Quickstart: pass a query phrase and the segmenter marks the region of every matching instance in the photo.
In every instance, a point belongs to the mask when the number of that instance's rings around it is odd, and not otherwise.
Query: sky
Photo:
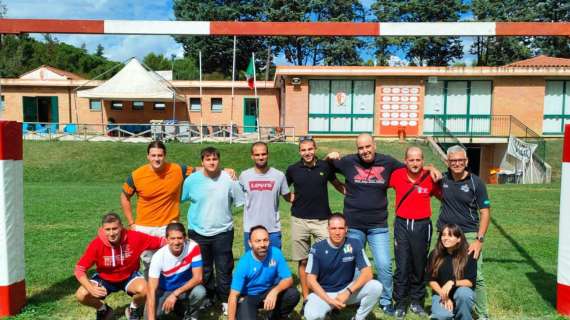
[[[174,20],[173,0],[38,0],[1,0],[7,7],[7,18],[35,18],[58,19],[111,19],[134,20]],[[55,37],[60,41],[79,47],[84,44],[89,52],[94,53],[98,44],[104,46],[104,55],[108,58],[115,61],[124,61],[132,57],[137,57],[141,61],[148,53],[152,52],[170,57],[174,55],[181,58],[184,52],[182,46],[174,41],[171,36],[145,36],[93,35],[74,35],[56,34]],[[472,38],[464,38],[465,61],[470,61],[474,57],[467,52],[472,41]],[[274,62],[279,65],[288,64],[282,55],[275,58]],[[368,9],[375,0],[361,0],[362,4]],[[363,52],[364,60],[372,58],[373,52]],[[41,35],[35,34],[36,39],[44,39]],[[466,14],[462,19],[470,19]]]

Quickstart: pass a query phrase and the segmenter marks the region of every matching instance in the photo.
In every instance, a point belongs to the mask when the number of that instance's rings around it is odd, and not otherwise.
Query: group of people
[[[111,319],[114,310],[104,302],[106,295],[123,290],[134,298],[125,311],[128,319],[142,319],[146,303],[146,317],[152,320],[164,314],[173,313],[184,319],[197,319],[200,312],[218,302],[229,319],[255,319],[257,312],[265,312],[269,319],[285,319],[302,299],[301,312],[306,319],[323,319],[330,313],[353,304],[359,305],[353,319],[364,320],[377,304],[386,315],[402,319],[408,311],[425,316],[424,301],[428,283],[432,290],[431,318],[440,319],[471,319],[473,304],[479,320],[487,318],[485,287],[482,275],[482,248],[490,217],[490,204],[484,183],[467,169],[467,153],[460,145],[447,149],[448,171],[444,175],[432,166],[425,166],[422,151],[419,147],[408,147],[402,163],[391,156],[377,153],[373,136],[361,133],[356,140],[357,154],[342,156],[337,152],[331,152],[323,159],[316,158],[317,144],[311,136],[302,137],[299,142],[299,161],[289,166],[284,173],[268,165],[269,151],[267,144],[258,141],[251,146],[251,156],[254,166],[237,176],[233,169],[222,169],[220,151],[210,146],[201,151],[201,166],[195,168],[166,161],[166,147],[161,141],[153,141],[147,148],[147,163],[131,173],[122,186],[121,203],[127,227],[115,212],[104,215],[98,236],[91,242],[75,268],[75,274],[81,285],[76,294],[78,301],[96,309],[97,319]],[[279,209],[280,197],[291,203],[291,259],[297,263],[300,292],[295,288],[293,279],[282,250],[282,232]],[[234,269],[233,247],[234,233],[232,206],[243,206],[244,252]],[[395,189],[394,254],[396,269],[393,277],[387,205],[387,188]],[[439,236],[435,249],[429,254],[432,232],[430,196],[441,199],[441,212],[436,226]],[[344,196],[344,213],[332,213],[329,204],[328,183]],[[188,228],[179,223],[180,202],[189,201]],[[365,251],[367,243],[372,253],[377,279]],[[136,215],[132,212],[131,199],[137,195]],[[89,278],[86,271],[94,265],[97,271]],[[139,273],[139,258],[144,266],[144,274]]]

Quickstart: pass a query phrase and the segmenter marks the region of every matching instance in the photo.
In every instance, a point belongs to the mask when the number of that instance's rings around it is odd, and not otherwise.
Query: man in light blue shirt
[[[231,275],[234,264],[232,251],[233,237],[233,221],[231,208],[232,204],[239,206],[243,204],[243,194],[238,182],[232,180],[228,174],[220,169],[220,152],[215,148],[207,146],[201,153],[203,172],[187,177],[184,183],[182,193],[182,201],[190,200],[191,204],[188,213],[189,237],[198,243],[200,247],[203,261],[204,284],[206,288],[208,297],[211,301],[216,297],[221,301],[224,312],[228,309],[226,302],[230,291]]]
[[[228,302],[228,320],[245,320],[256,319],[257,309],[262,308],[269,312],[269,320],[285,319],[294,309],[300,298],[299,292],[293,286],[292,276],[282,252],[277,248],[269,245],[269,234],[265,226],[259,225],[251,228],[249,232],[249,244],[252,249],[246,252],[239,261],[232,280],[230,296]]]

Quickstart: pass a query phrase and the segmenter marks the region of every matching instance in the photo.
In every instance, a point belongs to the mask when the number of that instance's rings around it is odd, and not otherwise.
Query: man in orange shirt
[[[155,236],[164,237],[166,227],[170,222],[179,220],[179,210],[181,187],[185,178],[193,172],[193,168],[189,166],[166,162],[166,146],[160,141],[152,141],[147,148],[147,158],[149,163],[138,168],[130,174],[122,188],[121,197],[121,205],[129,227],[134,230]],[[148,268],[152,255],[155,251],[145,251],[141,256],[145,269],[145,275]],[[130,198],[136,194],[138,199],[137,203],[136,218],[134,218]]]

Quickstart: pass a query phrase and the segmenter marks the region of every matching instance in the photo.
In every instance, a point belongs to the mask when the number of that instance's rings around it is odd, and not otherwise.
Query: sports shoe
[[[143,307],[133,308],[129,306],[125,309],[125,313],[126,319],[131,320],[139,320],[143,319],[143,314],[142,316],[143,311]]]
[[[97,320],[111,320],[113,317],[113,310],[109,305],[105,304],[105,307],[107,307],[103,310],[97,310],[96,317]]]
[[[417,303],[412,303],[409,308],[411,312],[419,316],[423,317],[427,317],[428,315],[427,313],[421,305]]]
[[[392,316],[392,318],[395,314],[395,310],[391,303],[386,305],[382,305],[381,308],[381,309],[385,315]]]
[[[405,313],[406,315],[405,309],[401,308],[396,308],[394,312],[394,316],[396,319],[401,320],[405,318]]]
[[[228,303],[224,302],[223,304],[222,302],[222,307],[223,315],[226,316],[228,315]]]
[[[308,300],[303,300],[302,306],[300,311],[300,315],[303,316],[304,314],[304,309]]]

